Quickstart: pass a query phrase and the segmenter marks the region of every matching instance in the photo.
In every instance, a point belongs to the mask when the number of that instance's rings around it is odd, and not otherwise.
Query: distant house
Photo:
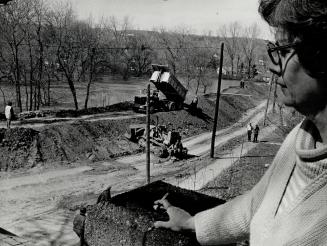
[[[223,67],[222,70],[222,75],[226,76],[227,75],[230,73],[226,70],[227,69]],[[217,74],[219,75],[219,67],[217,70]]]

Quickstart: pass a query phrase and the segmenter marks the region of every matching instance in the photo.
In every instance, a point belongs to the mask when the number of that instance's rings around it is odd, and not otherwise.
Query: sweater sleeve
[[[194,218],[196,235],[197,239],[201,245],[212,245],[230,243],[236,242],[248,238],[251,219],[253,215],[261,203],[263,199],[265,191],[272,172],[267,170],[266,174],[252,190],[224,204],[196,214]],[[269,169],[272,170],[273,166]]]
[[[278,159],[278,154],[287,148],[286,146],[291,142],[294,135],[297,131],[298,127],[295,127],[284,142],[276,156],[272,164],[258,183],[248,192],[224,204],[196,214],[194,218],[196,235],[197,239],[201,245],[212,245],[232,243],[249,238],[250,227],[250,223],[253,216],[262,202],[272,175],[279,162]]]

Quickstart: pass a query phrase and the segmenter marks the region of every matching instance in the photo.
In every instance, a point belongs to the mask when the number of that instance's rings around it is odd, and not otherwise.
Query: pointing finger
[[[164,209],[168,210],[166,209],[172,205],[165,199],[161,199],[156,201],[155,200],[154,204],[162,205]]]
[[[170,222],[168,221],[157,221],[155,222],[154,223],[154,227],[157,228],[168,228],[169,230],[170,226]]]

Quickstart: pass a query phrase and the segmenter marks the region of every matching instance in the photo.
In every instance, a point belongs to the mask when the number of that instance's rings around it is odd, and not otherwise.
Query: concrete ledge
[[[32,243],[28,242],[26,239],[19,237],[16,235],[2,228],[0,228],[0,245],[3,246],[32,246]]]

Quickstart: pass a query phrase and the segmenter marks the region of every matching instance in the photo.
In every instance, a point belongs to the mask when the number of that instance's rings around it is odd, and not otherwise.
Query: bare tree
[[[59,68],[62,72],[66,80],[67,81],[73,97],[74,105],[76,110],[79,108],[77,98],[75,86],[76,82],[80,81],[81,78],[85,69],[83,69],[83,64],[90,54],[84,46],[83,41],[87,39],[87,32],[84,32],[86,24],[77,20],[70,5],[63,5],[55,11],[52,11],[48,19],[48,23],[52,31],[53,44],[56,48],[56,61],[58,62]]]
[[[203,93],[206,93],[210,81],[207,76],[210,69],[209,64],[210,61],[212,56],[212,52],[206,48],[201,48],[203,49],[195,49],[194,51],[193,62],[193,66],[196,84],[195,89],[195,94],[198,94],[200,86],[201,84],[203,88]]]
[[[35,109],[34,110],[40,109],[42,102],[41,90],[44,86],[45,68],[45,59],[46,51],[44,39],[44,34],[43,30],[45,22],[45,17],[47,9],[43,1],[41,0],[31,0],[30,3],[30,12],[28,18],[27,16],[28,22],[26,25],[24,30],[25,36],[26,50],[26,54],[28,54],[29,60],[25,65],[25,79],[26,109],[29,110]],[[29,84],[29,92],[27,89],[27,84]]]
[[[159,46],[164,48],[163,51],[166,62],[172,70],[174,74],[176,74],[180,68],[181,60],[185,55],[186,49],[191,48],[189,44],[189,37],[190,31],[186,28],[180,27],[173,32],[169,32],[163,28],[161,28],[157,34],[157,42]]]
[[[86,50],[86,54],[85,58],[82,62],[82,68],[81,75],[87,75],[87,80],[86,95],[84,103],[85,110],[88,106],[88,103],[90,91],[90,88],[98,69],[100,68],[102,64],[106,62],[106,58],[103,54],[104,50],[103,50],[100,42],[103,34],[101,24],[93,28],[93,24],[91,19],[89,19],[87,25],[83,26],[85,27],[84,33],[85,31],[85,36],[83,40]]]
[[[247,66],[248,72],[248,77],[251,77],[251,69],[253,65],[253,61],[255,60],[255,55],[256,57],[255,51],[258,45],[258,38],[260,34],[260,30],[257,24],[256,23],[244,28],[243,37],[241,40],[240,44],[243,51],[243,52]]]
[[[241,32],[241,25],[237,22],[233,22],[228,25],[224,25],[220,28],[218,32],[220,37],[222,38],[225,44],[225,47],[228,58],[231,66],[231,71],[233,77],[234,75],[235,69],[234,71],[235,60],[239,59],[239,51],[240,53],[239,44],[239,39]],[[238,68],[238,61],[236,64],[236,72]]]
[[[27,21],[26,17],[30,15],[29,14],[30,8],[28,3],[24,1],[16,1],[4,7],[0,8],[0,30],[4,43],[3,45],[5,46],[2,50],[2,61],[7,61],[6,65],[6,69],[8,73],[8,78],[15,84],[16,100],[17,106],[20,112],[22,110],[21,83],[22,81],[22,61],[23,57],[22,52],[23,47],[25,38],[25,34],[23,30],[25,29]]]
[[[152,36],[148,33],[137,33],[133,34],[129,34],[129,38],[128,45],[129,49],[128,52],[129,52],[132,59],[130,64],[132,69],[134,70],[134,74],[139,77],[143,75],[148,73],[151,69],[151,65],[156,56],[156,52],[150,47],[154,44],[151,41]]]
[[[106,38],[106,43],[108,47],[108,59],[107,64],[113,74],[120,73],[123,77],[125,79],[129,78],[130,66],[132,59],[127,43],[129,42],[130,32],[131,26],[130,21],[128,17],[126,17],[121,21],[116,18],[112,16],[110,19],[105,22],[104,26],[104,30]]]

